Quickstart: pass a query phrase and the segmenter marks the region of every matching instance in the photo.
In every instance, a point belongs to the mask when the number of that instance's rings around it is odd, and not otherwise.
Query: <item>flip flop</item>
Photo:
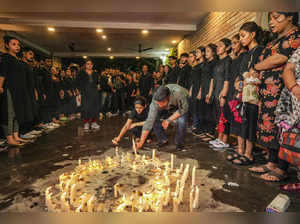
[[[278,182],[280,182],[285,180],[289,177],[285,174],[282,175],[277,173],[273,171],[269,171],[271,172],[265,173],[268,174],[270,176],[278,178],[278,180],[267,180],[261,177],[263,176],[260,176],[260,180],[261,179],[268,182],[275,182],[273,183]]]
[[[287,192],[295,193],[299,193],[300,191],[300,183],[293,183],[295,184],[290,184],[282,185],[281,184],[280,189]]]
[[[227,161],[232,161],[236,159],[238,159],[242,156],[238,153],[236,152],[231,152],[227,153],[230,154],[226,157]],[[231,158],[228,157],[232,156],[231,157]]]
[[[259,166],[264,170],[262,172],[254,171],[253,171],[249,169],[250,172],[258,174],[263,174],[267,173],[271,171],[266,165],[262,165],[264,166]]]
[[[232,162],[234,165],[243,166],[248,166],[254,164],[254,160],[255,159],[251,160],[245,156],[240,156],[239,158],[232,160]],[[240,161],[238,162],[242,162],[240,163],[234,162],[235,160]]]

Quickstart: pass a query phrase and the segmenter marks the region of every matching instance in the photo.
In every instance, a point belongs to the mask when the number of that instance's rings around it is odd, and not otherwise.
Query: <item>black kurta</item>
[[[179,85],[187,89],[191,88],[190,87],[190,81],[189,83],[191,72],[192,67],[191,66],[187,64],[188,65],[186,65],[182,68],[180,70],[178,80],[178,85]]]
[[[201,85],[201,76],[202,68],[204,64],[205,63],[202,63],[198,64],[192,68],[190,79],[190,85],[192,88],[192,98],[196,98],[199,92]]]
[[[4,86],[5,91],[6,92],[7,88],[10,92],[12,97],[17,122],[20,124],[33,121],[33,117],[32,104],[29,96],[27,84],[26,73],[23,63],[13,56],[7,54],[3,54],[0,68],[0,76],[5,77]],[[7,104],[7,98],[5,93],[4,93],[2,97],[1,108],[1,124],[7,124],[8,119]]]
[[[98,117],[99,109],[99,93],[97,89],[98,81],[98,75],[94,72],[90,75],[87,74],[86,71],[81,71],[78,77],[78,82],[81,94],[82,100],[82,117],[85,119],[95,119]]]
[[[151,74],[143,74],[140,79],[139,82],[140,95],[147,98],[149,97],[149,93],[152,88],[153,88],[154,82],[154,81]]]
[[[210,82],[212,78],[213,72],[213,70],[217,61],[218,60],[213,60],[211,61],[205,62],[202,69],[201,82],[201,98],[204,99],[206,98],[206,96],[209,92]]]
[[[179,69],[176,65],[173,69],[172,67],[167,76],[167,84],[177,84],[179,72]]]

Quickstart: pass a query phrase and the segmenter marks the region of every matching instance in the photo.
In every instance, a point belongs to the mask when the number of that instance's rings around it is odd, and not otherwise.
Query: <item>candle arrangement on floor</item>
[[[189,164],[184,165],[182,163],[179,168],[174,168],[174,156],[172,153],[169,161],[161,161],[157,158],[155,149],[152,152],[152,157],[138,155],[134,146],[133,149],[135,154],[120,152],[116,146],[114,157],[107,157],[103,161],[97,160],[90,160],[85,163],[78,161],[78,165],[73,172],[64,173],[59,176],[59,182],[57,185],[48,187],[45,192],[45,201],[48,211],[59,212],[164,212],[195,211],[199,206],[199,187],[195,185],[196,171],[196,166],[191,169]]]

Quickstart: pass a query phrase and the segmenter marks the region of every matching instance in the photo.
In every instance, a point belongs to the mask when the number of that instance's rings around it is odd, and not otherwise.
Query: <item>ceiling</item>
[[[208,13],[199,11],[187,13],[183,12],[171,12],[167,13],[161,12],[98,12],[80,12],[76,13],[66,12],[30,12],[0,13],[0,29],[9,30],[11,35],[15,35],[28,44],[45,52],[52,52],[55,56],[66,57],[81,57],[84,55],[98,57],[108,56],[112,55],[122,57],[133,57],[137,56],[152,57],[157,57],[167,53],[166,49],[176,46],[172,42],[174,39],[178,42],[186,36],[191,34],[197,30],[197,26]],[[133,49],[137,50],[140,43],[143,48],[154,48],[141,54],[132,50]],[[49,32],[46,28],[50,26],[55,28],[55,32]],[[140,32],[144,29],[149,30],[149,34],[144,35]],[[103,28],[103,33],[96,33],[96,28]],[[73,42],[74,52],[67,47]],[[102,39],[102,35],[107,35],[107,40]],[[108,47],[112,48],[111,52],[106,51]]]

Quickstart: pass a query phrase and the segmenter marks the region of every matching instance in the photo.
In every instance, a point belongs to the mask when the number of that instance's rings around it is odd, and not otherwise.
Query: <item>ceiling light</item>
[[[146,34],[145,35],[149,33],[149,31],[147,30],[142,30],[142,34]]]
[[[87,56],[83,56],[83,59],[87,59]]]
[[[53,32],[55,32],[55,28],[53,27],[48,27],[48,31]]]
[[[109,51],[109,52],[113,50],[109,47],[108,49],[107,47],[107,51]]]
[[[135,58],[138,60],[141,58],[138,56]]]
[[[106,35],[102,35],[102,39],[107,39],[107,36]]]
[[[178,42],[175,40],[173,40],[172,43],[175,44]]]
[[[96,29],[97,34],[98,33],[102,33],[103,31],[103,29]]]
[[[169,51],[171,49],[167,48],[166,47],[165,51]]]
[[[114,59],[114,56],[112,56],[108,57],[112,60]]]

